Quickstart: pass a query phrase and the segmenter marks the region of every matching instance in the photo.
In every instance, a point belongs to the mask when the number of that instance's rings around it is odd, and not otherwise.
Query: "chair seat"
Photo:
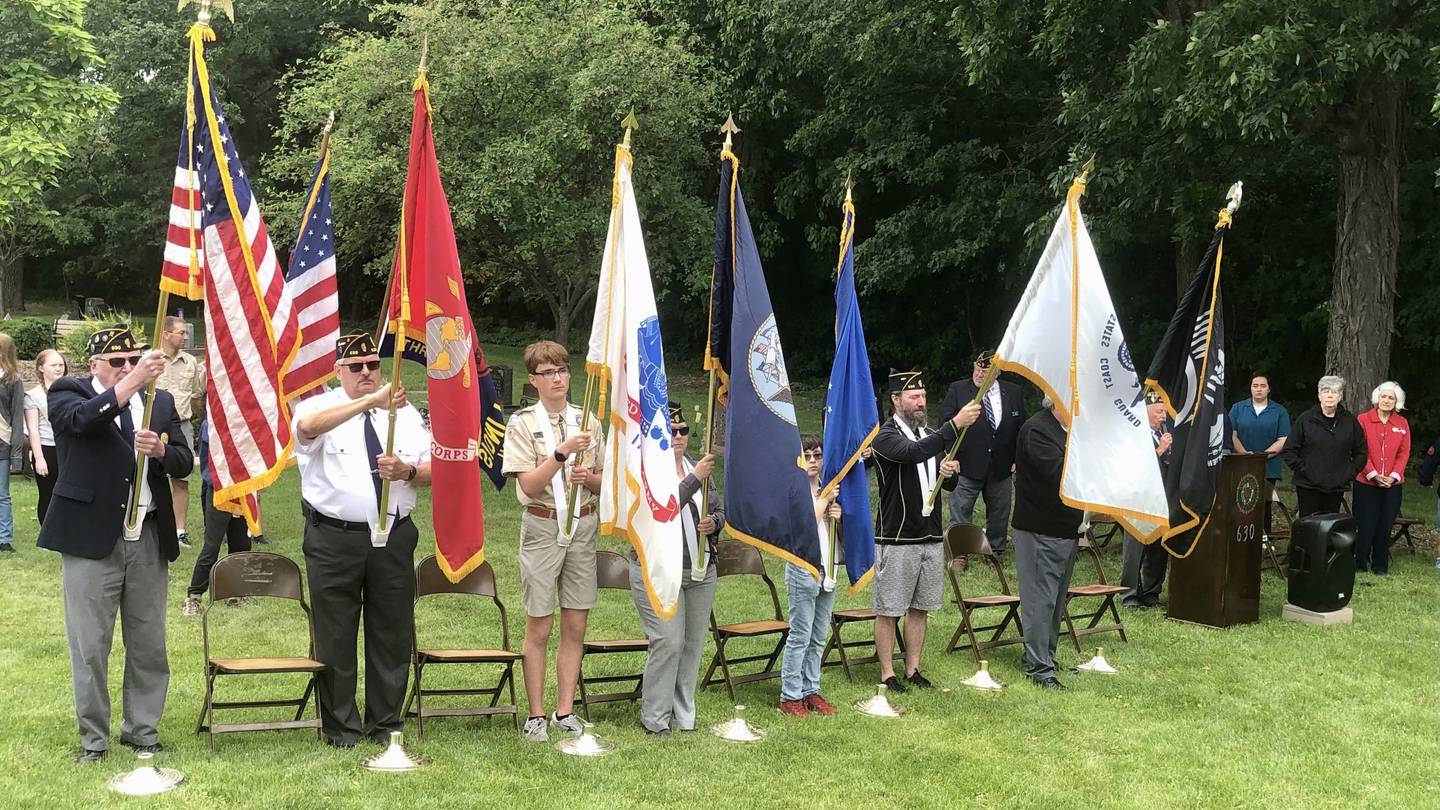
[[[489,662],[502,663],[519,660],[523,657],[518,653],[504,650],[486,649],[418,649],[418,654],[422,659],[448,663],[485,663]]]
[[[254,658],[210,659],[208,663],[218,671],[224,673],[245,673],[249,674],[264,673],[317,672],[325,669],[325,664],[306,657],[256,657]]]
[[[1408,527],[1413,526],[1421,522],[1420,520],[1406,517],[1398,517],[1394,520],[1397,527]]]
[[[586,652],[606,653],[641,652],[648,650],[648,639],[611,639],[609,640],[585,640],[583,647]]]
[[[717,628],[721,634],[735,636],[756,636],[785,631],[789,628],[788,622],[776,620],[758,620],[749,622],[721,625]]]
[[[1019,604],[1020,600],[1017,595],[1013,595],[997,594],[999,595],[972,597],[967,597],[963,599],[965,605],[973,607],[996,606]]]
[[[832,621],[846,622],[859,621],[866,621],[875,619],[876,615],[874,609],[864,608],[858,609],[840,610],[832,612]]]
[[[1123,586],[1100,584],[1081,584],[1068,587],[1068,595],[1072,597],[1103,596],[1124,593],[1131,589]]]

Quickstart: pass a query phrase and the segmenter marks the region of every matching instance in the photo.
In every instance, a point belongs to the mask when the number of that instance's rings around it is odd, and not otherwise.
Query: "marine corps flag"
[[[994,357],[1000,368],[1020,374],[1039,386],[1070,418],[1060,496],[1070,507],[1111,515],[1143,543],[1155,542],[1169,525],[1164,487],[1144,407],[1143,392],[1079,206],[1085,188],[1083,176],[1074,182],[1044,251]]]
[[[1220,284],[1224,237],[1230,228],[1232,208],[1221,210],[1210,244],[1152,360],[1146,382],[1158,392],[1174,422],[1171,456],[1166,483],[1171,525],[1162,542],[1167,551],[1176,556],[1187,557],[1213,506],[1224,440],[1224,391],[1225,375],[1224,334]],[[1238,191],[1232,193],[1233,204],[1238,206]]]
[[[716,259],[712,281],[710,340],[706,355],[706,368],[714,367],[723,383],[716,396],[726,407],[725,480],[726,529],[736,538],[795,563],[820,580],[821,559],[819,538],[808,479],[803,465],[795,409],[775,318],[738,180],[738,158],[726,148],[722,155],[716,234]]]
[[[390,290],[388,331],[405,333],[404,357],[413,358],[412,348],[424,347],[432,445],[431,469],[433,522],[437,562],[449,580],[456,583],[484,561],[483,503],[478,455],[482,423],[478,373],[475,360],[476,338],[466,298],[450,212],[438,169],[430,117],[429,87],[423,67],[413,89],[414,101],[408,168],[400,229]]]
[[[603,257],[587,357],[587,373],[597,380],[599,391],[598,417],[608,426],[599,500],[600,532],[628,540],[638,557],[647,597],[658,616],[667,620],[676,614],[683,573],[681,511],[668,408],[669,394],[654,294],[631,177],[633,157],[628,146],[628,141],[616,148],[610,223]]]

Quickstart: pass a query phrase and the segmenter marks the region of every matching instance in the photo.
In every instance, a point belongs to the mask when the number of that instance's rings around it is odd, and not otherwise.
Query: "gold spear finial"
[[[233,23],[234,17],[233,0],[178,0],[177,11],[183,11],[186,6],[193,3],[199,6],[197,14],[197,22],[204,26],[208,26],[212,18],[211,10],[212,6],[217,7],[224,12],[228,19]]]
[[[853,184],[851,170],[847,170],[847,174],[845,186],[845,202],[849,203],[853,202],[852,197]]]
[[[633,107],[622,122],[624,128],[624,132],[622,145],[627,149],[630,147],[632,131],[639,129],[638,124]]]
[[[719,130],[725,135],[725,139],[723,147],[724,150],[730,150],[732,145],[732,136],[741,132],[740,128],[736,125],[732,114],[727,111],[727,119]]]
[[[1226,210],[1233,214],[1241,205],[1243,193],[1243,181],[1237,181],[1227,190],[1227,201]]]
[[[1095,157],[1093,154],[1084,165],[1078,181],[1083,184],[1087,183],[1089,177],[1093,171],[1095,166]]]

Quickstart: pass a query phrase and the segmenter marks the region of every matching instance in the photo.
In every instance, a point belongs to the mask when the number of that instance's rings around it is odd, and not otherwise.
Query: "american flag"
[[[253,528],[259,530],[253,495],[277,478],[291,453],[292,439],[284,380],[300,346],[300,331],[291,296],[223,114],[212,93],[201,44],[193,41],[192,104],[182,125],[161,289],[205,301],[209,461],[217,506],[245,516]]]
[[[335,247],[332,224],[331,193],[328,168],[329,150],[327,145],[316,165],[295,245],[290,255],[287,279],[302,336],[301,343],[285,382],[286,393],[293,398],[317,390],[334,375],[334,352],[339,333],[338,299]]]

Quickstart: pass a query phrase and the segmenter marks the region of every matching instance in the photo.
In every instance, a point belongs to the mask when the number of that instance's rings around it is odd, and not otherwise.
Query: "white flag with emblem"
[[[1150,543],[1168,528],[1168,503],[1146,412],[1143,391],[1078,204],[1085,185],[1078,179],[1072,186],[1045,249],[994,357],[1001,367],[1030,379],[1071,417],[1060,498],[1072,507],[1112,516],[1137,537]]]

